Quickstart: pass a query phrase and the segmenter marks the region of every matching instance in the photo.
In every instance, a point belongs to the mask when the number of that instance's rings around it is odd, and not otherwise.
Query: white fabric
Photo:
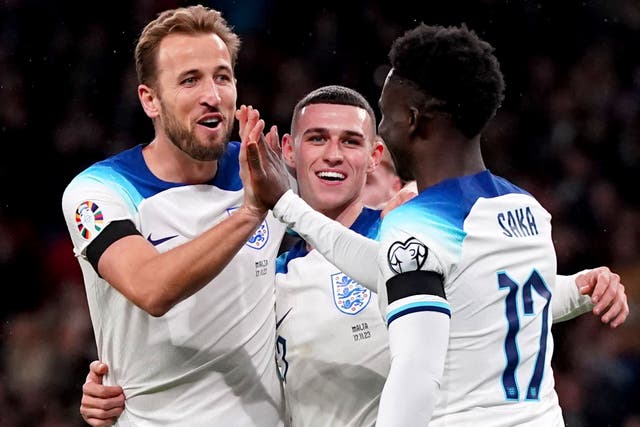
[[[579,290],[576,284],[576,279],[578,275],[588,272],[590,270],[584,270],[570,276],[558,275],[556,279],[556,292],[552,300],[552,305],[553,323],[560,322],[572,319],[593,309],[593,304],[589,295],[582,295]]]
[[[273,209],[273,214],[307,241],[341,271],[347,272],[349,276],[371,290],[376,291],[377,271],[370,262],[354,262],[354,260],[376,260],[378,248],[378,242],[357,233],[328,218],[312,208],[291,190],[288,190],[278,201]]]
[[[439,389],[439,381],[442,375],[449,333],[449,317],[443,313],[431,311],[421,311],[400,317],[389,324],[389,328],[392,368],[384,388],[376,427],[397,427],[426,425],[435,405],[434,397]],[[390,305],[388,312],[405,305],[434,301],[432,297],[421,295],[401,299]],[[419,336],[423,339],[413,339]]]
[[[286,267],[278,267],[276,278],[276,300],[279,366],[286,380],[285,391],[287,405],[292,417],[292,425],[296,427],[358,427],[371,426],[375,424],[380,394],[389,369],[388,336],[386,327],[379,312],[376,294],[364,288],[331,264],[316,249],[308,252],[299,245],[291,249]]]
[[[553,377],[549,364],[554,344],[549,333],[543,353],[545,357],[538,400],[524,398],[540,343],[534,336],[544,329],[539,308],[545,306],[547,300],[531,290],[536,316],[524,315],[522,285],[539,276],[551,292],[561,291],[553,294],[544,330],[548,333],[552,320],[563,320],[568,312],[572,315],[591,308],[590,298],[579,295],[574,276],[556,278],[555,254],[550,238],[550,216],[531,196],[509,183],[486,172],[479,179],[500,188],[501,193],[485,197],[470,193],[471,200],[453,200],[462,187],[474,188],[473,178],[447,184],[448,190],[439,195],[447,209],[437,218],[428,212],[426,220],[418,220],[422,215],[410,213],[421,202],[411,201],[390,213],[396,231],[380,247],[314,211],[291,192],[284,195],[274,209],[274,214],[303,236],[328,259],[361,283],[370,287],[374,271],[383,274],[380,283],[382,312],[386,312],[386,280],[391,276],[390,269],[379,271],[381,266],[388,265],[388,253],[394,243],[405,245],[414,236],[413,227],[419,230],[419,240],[428,251],[428,256],[420,264],[420,269],[437,272],[445,277],[447,299],[452,305],[451,340],[443,376],[444,393],[440,398],[430,425],[464,426],[471,423],[490,426],[535,425],[561,426],[563,422],[553,385]],[[508,324],[505,307],[506,288],[500,289],[497,276],[499,268],[508,268],[504,272],[505,286],[510,282],[519,287],[514,299],[520,324],[517,346],[522,350],[515,376],[519,388],[518,399],[508,399],[500,378],[506,367],[505,341]],[[375,250],[379,255],[376,269],[368,263],[353,261],[368,259]],[[478,373],[478,362],[492,361],[486,369],[482,369],[485,379],[473,379]],[[528,212],[533,216],[539,229],[532,229],[528,236]],[[532,255],[538,258],[539,264],[523,264]],[[447,210],[458,217],[454,221],[447,219]],[[454,377],[455,367],[460,367],[459,375]],[[478,277],[492,278],[479,282]],[[466,353],[465,348],[475,350]]]
[[[218,425],[251,426],[278,426],[283,424],[283,395],[275,363],[274,260],[285,228],[270,215],[255,234],[216,278],[192,296],[179,303],[162,317],[153,317],[137,307],[97,275],[83,253],[86,247],[113,219],[130,219],[145,237],[157,242],[169,238],[155,247],[162,252],[188,241],[227,217],[241,204],[243,197],[237,174],[215,185],[177,185],[163,182],[152,176],[144,164],[139,146],[84,171],[70,183],[63,196],[63,211],[83,274],[99,358],[110,366],[109,373],[105,379],[106,384],[122,386],[127,397],[125,412],[119,419],[119,426],[159,426],[186,427]],[[91,214],[83,207],[84,220],[76,220],[77,206],[98,206]],[[236,152],[225,162],[237,165],[237,146],[230,146]],[[90,232],[85,239],[80,231]]]
[[[430,349],[437,354],[447,351],[439,394],[434,393],[424,404],[427,408],[432,398],[437,400],[429,426],[467,426],[471,424],[487,426],[542,425],[552,427],[564,426],[554,384],[550,362],[553,350],[551,327],[550,299],[555,289],[556,259],[551,234],[550,216],[534,198],[506,181],[487,172],[445,181],[424,191],[412,200],[386,215],[380,231],[381,249],[377,260],[383,274],[379,283],[381,311],[386,311],[386,290],[384,284],[394,275],[413,270],[433,271],[443,276],[446,299],[451,309],[449,341],[446,349]],[[405,308],[395,310],[400,315],[413,316],[412,311]],[[400,377],[424,374],[413,372],[401,372]],[[419,337],[404,336],[404,339],[426,339]],[[390,340],[396,339],[390,329]]]

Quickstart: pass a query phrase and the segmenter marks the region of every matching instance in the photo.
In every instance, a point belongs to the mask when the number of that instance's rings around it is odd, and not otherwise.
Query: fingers
[[[259,146],[265,144],[258,144],[262,137],[262,133],[265,127],[265,122],[260,118],[255,124],[248,134],[247,143],[247,156],[252,176],[258,175],[261,176],[265,173],[262,169],[262,164],[259,152]]]
[[[612,302],[617,295],[620,284],[620,278],[617,274],[610,272],[608,268],[604,267],[605,268],[599,268],[595,280],[595,286],[591,296],[594,303],[594,314],[601,314]]]
[[[106,427],[114,425],[117,419],[116,417],[106,419],[102,419],[88,415],[81,414],[85,422],[89,425],[95,427]]]
[[[270,168],[279,165],[282,160],[280,141],[278,135],[277,126],[273,125],[265,138],[265,143],[261,143],[259,146],[260,155],[263,160],[263,171],[266,166]]]
[[[80,409],[80,413],[85,421],[92,426],[100,427],[113,425],[118,417],[124,410],[125,397],[122,388],[118,386],[105,386],[92,382],[88,382],[83,385],[83,394]]]
[[[273,125],[270,129],[268,134],[266,136],[267,142],[268,142],[271,149],[274,150],[280,157],[281,151],[281,147],[277,126]]]
[[[124,403],[118,406],[109,407],[105,409],[95,406],[100,403],[89,402],[85,405],[84,401],[80,409],[80,413],[82,417],[89,425],[98,427],[109,426],[113,425],[117,419],[122,413],[124,410]]]
[[[611,328],[616,328],[626,321],[629,314],[629,308],[624,285],[620,284],[618,291],[611,305],[604,313],[601,318],[602,323],[608,323]]]
[[[241,105],[239,109],[236,111],[235,116],[239,123],[239,134],[242,141],[244,141],[248,138],[248,134],[253,128],[256,124],[260,118],[259,111],[250,106]]]
[[[248,162],[251,172],[252,178],[256,179],[259,177],[264,175],[264,171],[262,165],[261,156],[258,144],[254,143],[247,146],[247,156]]]
[[[83,391],[83,400],[85,396],[94,398],[103,399],[113,398],[123,394],[123,389],[119,386],[108,386],[101,384],[93,382],[88,382],[83,385],[82,389]]]
[[[89,372],[86,378],[86,382],[92,382],[102,384],[103,378],[107,373],[108,369],[107,365],[103,363],[98,360],[91,362]]]
[[[594,315],[599,316],[602,322],[616,328],[626,321],[629,313],[628,303],[624,285],[620,281],[620,276],[610,271],[609,267],[599,267],[577,277],[576,282],[580,289],[580,292],[584,295],[590,295],[591,299],[594,304],[593,311]]]

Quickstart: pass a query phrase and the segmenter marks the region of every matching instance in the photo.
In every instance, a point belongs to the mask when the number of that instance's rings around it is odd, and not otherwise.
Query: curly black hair
[[[481,132],[500,106],[504,98],[505,85],[498,61],[493,53],[494,49],[490,44],[482,40],[464,25],[456,27],[430,26],[422,23],[394,41],[389,53],[389,57],[396,76],[411,81],[428,95],[443,102],[437,109],[450,114],[455,125],[465,136],[472,138]]]

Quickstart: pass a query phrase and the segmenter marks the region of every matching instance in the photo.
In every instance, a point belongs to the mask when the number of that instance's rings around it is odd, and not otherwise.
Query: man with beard
[[[239,163],[240,143],[229,141],[233,126],[237,95],[234,69],[240,42],[219,12],[200,6],[165,11],[143,29],[135,51],[139,101],[155,129],[154,139],[94,164],[75,177],[67,187],[62,198],[63,212],[84,279],[99,359],[112,367],[104,383],[121,385],[127,398],[126,410],[118,419],[118,425],[191,426],[232,424],[238,426],[275,426],[284,424],[282,390],[275,363],[274,261],[285,228],[256,204],[250,192],[243,192],[240,174],[244,173]]]
[[[323,257],[318,250],[300,241],[279,258],[276,270],[276,298],[278,359],[285,385],[286,404],[294,426],[330,425],[335,426],[366,426],[375,424],[379,397],[389,369],[389,359],[386,328],[378,310],[377,295],[354,281]],[[337,223],[362,236],[375,236],[379,225],[380,212],[362,206],[365,182],[380,157],[381,146],[375,135],[375,115],[366,100],[355,91],[339,86],[327,86],[311,91],[294,108],[290,134],[283,135],[281,156],[296,180],[299,194],[316,216],[335,219]],[[581,297],[578,291],[600,297],[597,308],[603,319],[617,326],[628,314],[624,289],[615,275],[602,267],[576,276],[559,276],[552,306],[554,320],[574,316],[591,307],[589,296]],[[96,427],[108,426],[124,409],[122,388],[101,385],[107,364],[94,361],[83,389],[81,412],[88,423]],[[238,113],[241,132],[248,139],[242,129],[254,128],[254,132],[261,133],[257,111],[244,105]],[[353,271],[354,265],[371,266],[355,255],[343,271]],[[331,239],[321,239],[329,247],[336,243]],[[286,177],[283,169],[279,176]]]

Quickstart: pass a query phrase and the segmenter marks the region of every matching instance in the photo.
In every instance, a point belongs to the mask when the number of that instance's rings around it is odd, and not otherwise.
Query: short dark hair
[[[472,138],[481,132],[500,106],[504,98],[505,84],[498,60],[493,54],[494,48],[488,43],[482,40],[464,25],[457,27],[430,26],[422,23],[394,41],[389,53],[389,57],[395,76],[411,81],[429,96],[435,98],[443,103],[436,109],[450,114],[455,125],[465,136]]]
[[[291,131],[293,131],[300,112],[305,107],[314,104],[325,104],[348,105],[365,109],[371,118],[374,136],[377,131],[376,120],[376,116],[374,111],[369,103],[364,96],[357,91],[344,86],[334,85],[329,85],[321,87],[310,92],[299,101],[294,108],[291,125]]]

